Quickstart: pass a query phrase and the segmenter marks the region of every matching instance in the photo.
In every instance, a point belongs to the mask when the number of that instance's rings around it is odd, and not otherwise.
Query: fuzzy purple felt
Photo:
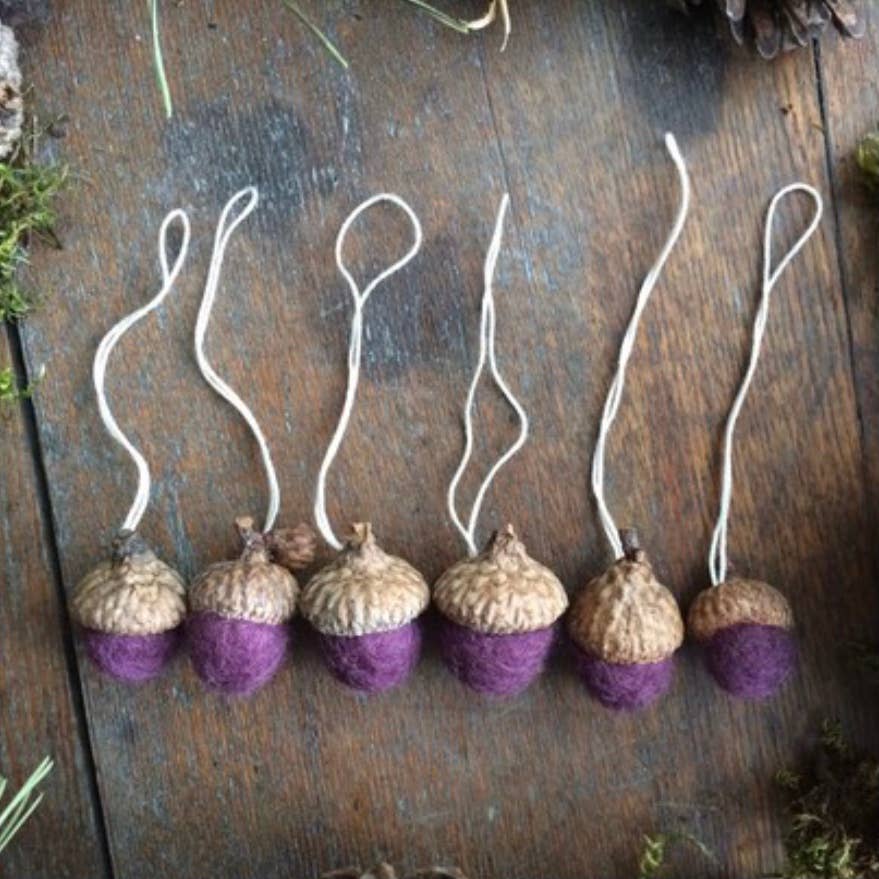
[[[604,706],[614,710],[634,710],[648,706],[668,690],[672,682],[674,667],[673,657],[654,663],[619,664],[607,662],[576,648],[578,670],[592,696]]]
[[[449,670],[467,686],[483,694],[500,697],[514,696],[525,690],[543,669],[554,642],[555,627],[549,627],[526,633],[512,634],[485,634],[443,618],[440,634],[442,656]]]
[[[85,647],[88,655],[100,670],[117,680],[129,683],[142,683],[158,676],[175,653],[180,641],[180,628],[156,634],[142,635],[122,635],[103,632],[86,628],[84,632]]]
[[[776,626],[743,623],[720,629],[705,644],[705,658],[709,671],[721,687],[733,695],[748,699],[760,699],[773,695],[794,671],[797,664],[797,645],[791,630]]]
[[[341,681],[354,689],[368,693],[376,693],[388,690],[402,683],[410,674],[416,665],[420,656],[422,640],[421,627],[414,621],[395,629],[358,636],[338,636],[321,634],[320,639],[325,658],[332,673]]]
[[[229,695],[250,695],[263,686],[272,678],[284,660],[290,639],[290,627],[286,624],[268,624],[228,618],[209,612],[201,612],[188,617],[186,625],[187,638],[190,656],[196,672],[210,689]]]

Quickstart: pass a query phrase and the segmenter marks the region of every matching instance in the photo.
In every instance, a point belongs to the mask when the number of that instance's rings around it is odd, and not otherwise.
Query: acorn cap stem
[[[623,528],[619,530],[619,535],[623,550],[624,557],[630,561],[640,561],[639,556],[643,556],[638,535],[636,530],[632,528]]]

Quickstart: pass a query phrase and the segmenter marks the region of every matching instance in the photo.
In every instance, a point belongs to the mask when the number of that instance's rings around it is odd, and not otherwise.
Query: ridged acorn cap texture
[[[408,562],[384,552],[375,540],[369,522],[352,525],[352,533],[342,551],[306,585],[302,596],[301,607],[303,615],[320,633],[339,636],[359,636],[392,630],[407,624],[420,615],[428,605],[430,597],[429,589],[422,575]]]
[[[128,532],[120,535],[115,541],[112,556],[85,576],[75,589],[71,604],[72,615],[80,625],[104,633],[118,635],[145,635],[158,634],[176,628],[183,620],[186,614],[185,585],[180,575],[157,557],[144,540],[134,533]]]
[[[195,579],[190,590],[190,608],[193,613],[208,612],[231,619],[274,625],[285,623],[291,619],[295,613],[300,592],[298,583],[290,571],[271,560],[268,536],[254,530],[252,519],[242,518],[236,524],[245,547],[238,560],[214,563]]]
[[[585,651],[607,662],[617,664],[655,663],[670,657],[682,644],[684,636],[684,624],[676,598],[655,576],[646,555],[630,538],[631,545],[626,547],[626,555],[613,564],[605,573],[591,581],[574,599],[568,625],[572,640]]]
[[[690,607],[687,624],[689,635],[699,641],[707,641],[719,630],[733,625],[746,623],[791,629],[794,625],[794,615],[789,602],[777,589],[761,581],[737,578],[732,578],[718,585],[708,588],[699,594]]]
[[[559,579],[547,568],[530,557],[510,524],[494,534],[481,554],[458,562],[442,575],[435,587],[433,600],[436,607],[446,618],[458,624],[486,634],[521,634],[551,627],[569,605],[567,595]]]

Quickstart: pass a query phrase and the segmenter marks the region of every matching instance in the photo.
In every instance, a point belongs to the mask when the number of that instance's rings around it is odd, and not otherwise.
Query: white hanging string
[[[497,473],[522,447],[527,440],[529,425],[527,414],[502,376],[497,363],[495,346],[496,332],[496,317],[493,284],[496,265],[500,250],[504,223],[509,204],[509,195],[505,194],[502,199],[493,235],[487,254],[484,269],[484,290],[481,313],[479,359],[468,390],[464,413],[465,447],[458,467],[449,485],[447,496],[448,511],[453,522],[466,543],[470,557],[476,556],[478,552],[475,533],[481,508],[486,494]],[[466,526],[457,512],[456,495],[459,483],[470,461],[474,443],[473,411],[476,393],[487,360],[494,381],[515,412],[520,424],[518,436],[491,468],[480,486],[473,504]]]
[[[622,397],[628,363],[633,350],[640,321],[644,311],[663,269],[683,230],[689,209],[691,193],[690,182],[685,163],[675,139],[671,133],[666,133],[665,144],[678,172],[681,190],[680,204],[673,227],[656,261],[643,281],[634,309],[620,347],[616,371],[604,407],[592,462],[591,485],[603,530],[616,558],[621,558],[624,552],[618,529],[607,505],[604,494],[605,450],[609,432],[618,412]]]
[[[263,532],[269,532],[274,526],[280,506],[280,490],[275,469],[266,439],[256,417],[241,398],[214,370],[208,361],[204,351],[205,338],[216,296],[226,248],[232,235],[240,223],[256,208],[258,201],[258,191],[254,186],[248,186],[233,195],[222,211],[216,230],[213,251],[203,295],[196,322],[194,337],[196,359],[203,377],[216,392],[235,408],[247,423],[258,445],[268,485],[269,496]],[[245,202],[231,222],[228,218],[237,210],[241,202]]]
[[[190,240],[190,222],[185,212],[178,209],[170,212],[161,223],[158,239],[158,246],[163,286],[154,298],[121,320],[108,331],[101,341],[95,355],[92,373],[101,418],[106,430],[117,443],[124,448],[135,464],[138,476],[138,486],[133,503],[121,527],[122,532],[135,531],[140,523],[148,505],[151,483],[149,466],[143,456],[122,431],[111,411],[106,397],[105,382],[108,360],[115,347],[125,333],[144,317],[159,307],[172,288],[184,264]],[[175,221],[179,221],[182,227],[182,240],[173,265],[169,267],[168,256],[168,230]]]
[[[348,357],[348,379],[345,399],[341,415],[334,434],[329,444],[319,471],[314,506],[314,516],[319,531],[326,542],[337,551],[343,549],[343,544],[334,533],[326,512],[326,482],[329,470],[339,450],[350,421],[359,381],[362,357],[363,325],[364,308],[372,292],[385,280],[405,266],[419,251],[423,238],[421,224],[412,208],[398,195],[387,193],[380,193],[366,200],[351,213],[340,228],[335,245],[335,256],[337,267],[348,284],[353,299],[354,309],[351,326]],[[343,246],[350,228],[360,215],[373,206],[382,202],[393,204],[403,210],[411,222],[415,234],[413,244],[405,255],[375,277],[362,292],[343,261]]]
[[[713,533],[709,555],[709,570],[712,584],[716,586],[726,579],[728,566],[727,541],[733,482],[733,442],[737,422],[756,371],[768,319],[769,308],[772,292],[784,271],[805,245],[817,229],[823,214],[823,201],[819,192],[807,184],[795,183],[784,188],[772,199],[767,213],[763,249],[763,275],[761,299],[753,325],[752,346],[749,364],[730,411],[724,433],[722,460],[721,492],[718,519]],[[772,244],[775,216],[780,203],[789,193],[800,192],[809,196],[815,204],[815,214],[807,229],[780,262],[773,271],[772,264]]]
[[[481,17],[477,19],[469,21],[466,24],[469,30],[478,30],[483,29],[491,25],[496,20],[499,8],[502,20],[504,32],[504,36],[501,48],[502,52],[506,47],[512,30],[511,23],[511,18],[508,6],[508,0],[490,0],[489,6],[485,14]]]

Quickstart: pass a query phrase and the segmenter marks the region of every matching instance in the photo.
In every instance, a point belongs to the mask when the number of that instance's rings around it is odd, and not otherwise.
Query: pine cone
[[[859,38],[864,34],[866,22],[861,0],[715,0],[720,12],[729,22],[733,36],[740,44],[752,39],[759,54],[766,59],[774,58],[781,52],[805,46],[821,35],[831,21],[845,37]],[[693,6],[700,6],[704,0],[666,0],[673,6],[683,11]]]

